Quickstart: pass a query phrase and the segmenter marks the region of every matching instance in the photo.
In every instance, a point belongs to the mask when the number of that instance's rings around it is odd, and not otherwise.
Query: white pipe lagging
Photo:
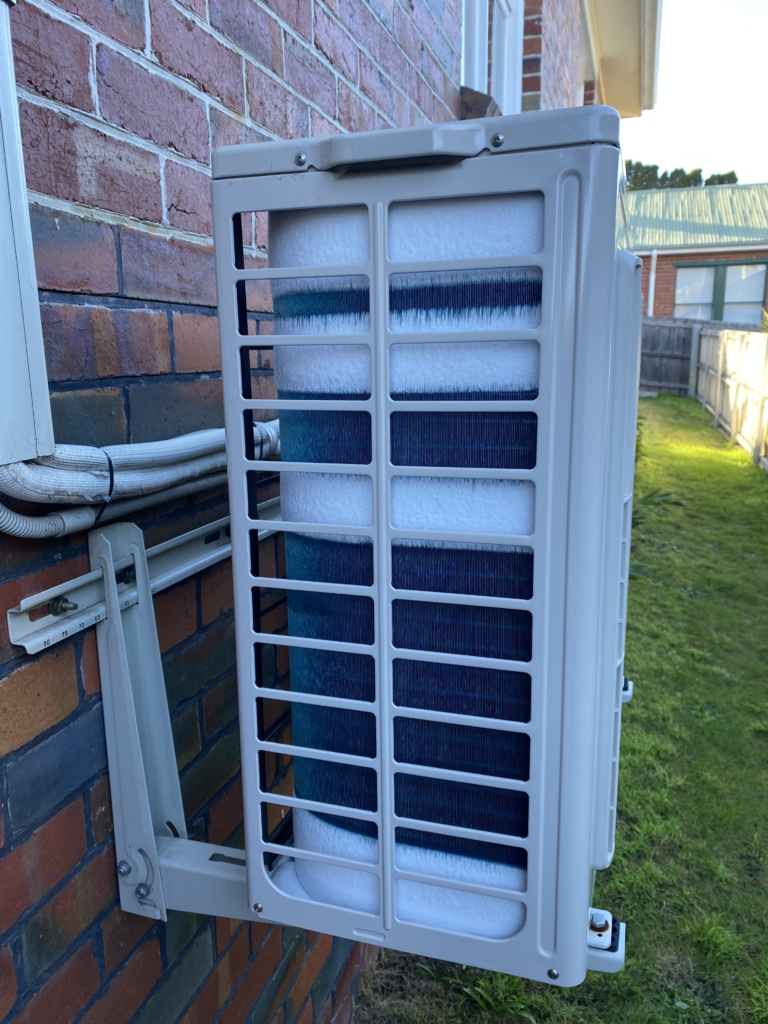
[[[33,539],[62,536],[91,528],[97,521],[104,522],[148,506],[201,491],[225,482],[226,455],[224,429],[202,431],[165,441],[97,448],[57,444],[53,455],[29,462],[0,466],[0,491],[18,499],[41,503],[74,504],[74,508],[60,510],[42,517],[21,515],[0,504],[0,533]],[[266,423],[253,423],[256,458],[263,459],[280,452],[279,419]]]
[[[28,516],[16,513],[0,503],[0,532],[12,536],[29,539],[55,538],[91,529],[95,524],[109,521],[159,503],[173,500],[222,485],[226,482],[226,472],[219,472],[166,489],[97,506],[81,505],[40,516]]]

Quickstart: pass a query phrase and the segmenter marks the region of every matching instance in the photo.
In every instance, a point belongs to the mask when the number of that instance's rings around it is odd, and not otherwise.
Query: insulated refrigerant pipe
[[[227,483],[224,429],[202,431],[166,441],[100,448],[56,444],[54,455],[29,462],[0,466],[0,491],[21,499],[42,503],[77,503],[74,508],[58,510],[45,516],[29,516],[14,512],[0,503],[0,533],[30,539],[54,538],[93,528],[96,522],[106,522],[150,506],[203,491]],[[266,423],[253,423],[257,459],[265,459],[280,452],[279,419]]]
[[[91,529],[95,524],[113,520],[147,507],[226,484],[226,472],[219,472],[177,486],[100,506],[88,505],[64,509],[40,517],[21,515],[0,504],[0,532],[12,536],[29,539],[55,538]]]
[[[222,471],[227,468],[224,429],[202,431],[165,441],[94,448],[84,446],[56,445],[53,455],[32,461],[0,466],[0,492],[21,500],[46,503],[77,504],[101,503],[162,490]],[[264,424],[254,423],[254,434],[260,459],[279,452],[279,420]]]

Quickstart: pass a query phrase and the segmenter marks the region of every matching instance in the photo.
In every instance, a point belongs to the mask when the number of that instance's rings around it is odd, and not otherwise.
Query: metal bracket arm
[[[134,700],[116,585],[112,546],[106,534],[108,529],[103,532],[92,532],[89,537],[91,564],[103,573],[106,616],[97,626],[98,651],[114,826],[120,900],[122,909],[155,919],[166,920],[166,909],[151,816]]]

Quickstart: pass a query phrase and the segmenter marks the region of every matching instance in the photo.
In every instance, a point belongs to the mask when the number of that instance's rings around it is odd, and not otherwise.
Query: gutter
[[[768,239],[764,242],[759,244],[723,246],[691,246],[675,248],[656,248],[632,249],[633,254],[639,257],[653,256],[654,252],[660,255],[691,255],[726,252],[768,252]]]

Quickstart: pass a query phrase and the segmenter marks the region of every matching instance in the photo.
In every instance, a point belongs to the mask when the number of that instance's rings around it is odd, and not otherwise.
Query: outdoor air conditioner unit
[[[621,705],[626,693],[623,654],[640,334],[640,262],[626,250],[618,113],[607,107],[592,107],[417,128],[225,148],[214,153],[214,227],[228,455],[249,903],[265,919],[564,985],[580,984],[587,969],[617,970],[623,965],[624,926],[590,911],[594,869],[608,866],[613,853]],[[279,415],[282,455],[269,474],[254,459],[252,421]],[[257,333],[253,313],[272,300],[273,334]],[[278,399],[253,391],[273,366]],[[267,265],[252,227],[268,222]]]

